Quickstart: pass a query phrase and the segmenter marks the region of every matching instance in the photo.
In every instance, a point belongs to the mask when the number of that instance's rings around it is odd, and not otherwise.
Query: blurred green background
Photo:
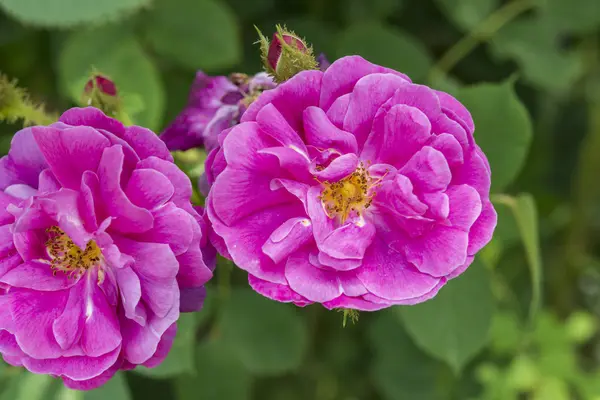
[[[277,23],[285,23],[333,60],[348,54],[359,54],[373,62],[403,71],[415,80],[452,93],[470,108],[476,123],[476,139],[490,159],[493,172],[493,200],[500,216],[496,236],[464,275],[447,285],[434,300],[414,307],[396,307],[379,313],[361,313],[359,321],[342,326],[342,314],[315,306],[302,309],[269,301],[248,290],[246,275],[222,259],[209,289],[209,296],[203,312],[181,317],[177,340],[167,360],[158,368],[121,373],[103,388],[85,394],[64,389],[56,380],[3,365],[0,374],[0,400],[78,399],[285,400],[522,400],[600,400],[600,180],[600,0],[249,0],[0,0],[0,70],[29,90],[33,99],[57,114],[76,104],[92,67],[114,79],[135,123],[160,131],[183,107],[196,69],[213,74],[260,71],[254,24],[268,35]],[[0,124],[0,153],[4,154],[18,125]],[[197,165],[181,165],[196,175]]]

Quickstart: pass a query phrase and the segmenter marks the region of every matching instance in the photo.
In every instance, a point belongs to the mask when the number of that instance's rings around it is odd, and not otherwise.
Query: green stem
[[[218,293],[221,300],[222,301],[228,298],[230,293],[231,287],[231,279],[232,265],[232,261],[222,259],[224,262],[219,263],[218,272]]]
[[[56,116],[46,113],[42,108],[34,106],[30,104],[24,104],[19,108],[18,113],[19,117],[30,124],[37,125],[49,125],[57,121]]]
[[[533,0],[517,0],[508,3],[491,14],[447,51],[430,71],[429,78],[430,82],[435,80],[437,75],[445,75],[452,70],[453,67],[476,48],[478,44],[487,40],[493,36],[498,30],[521,14],[534,6]]]

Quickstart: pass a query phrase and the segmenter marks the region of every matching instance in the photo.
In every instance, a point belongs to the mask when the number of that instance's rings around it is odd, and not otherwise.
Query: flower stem
[[[24,89],[18,87],[16,80],[11,80],[6,76],[0,73],[0,121],[6,121],[10,123],[14,123],[18,120],[23,120],[23,125],[48,125],[58,120],[57,116],[45,112],[43,107],[34,103]]]
[[[433,81],[437,76],[446,74],[452,70],[456,64],[469,54],[482,42],[484,42],[490,38],[505,25],[521,14],[534,6],[533,0],[516,0],[506,4],[495,11],[474,28],[446,52],[432,68],[429,74],[429,82]]]
[[[25,121],[29,124],[36,125],[49,125],[57,121],[56,116],[50,115],[44,111],[42,107],[36,107],[31,104],[24,104],[19,108],[18,113],[19,117]]]

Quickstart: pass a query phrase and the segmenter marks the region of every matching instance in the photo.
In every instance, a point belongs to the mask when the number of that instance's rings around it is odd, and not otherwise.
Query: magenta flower
[[[236,124],[249,103],[262,91],[276,86],[273,80],[265,73],[260,73],[252,77],[241,74],[235,74],[229,78],[224,76],[210,77],[198,70],[190,92],[187,106],[165,130],[160,136],[170,150],[187,150],[191,148],[203,146],[210,152],[217,144],[217,138],[220,132]]]
[[[473,139],[474,124],[469,113],[453,96],[411,82],[405,75],[370,63],[360,57],[352,56],[335,61],[326,71],[304,71],[278,87],[261,95],[244,114],[241,123],[222,135],[222,149],[207,159],[207,172],[213,184],[207,202],[207,209],[219,251],[249,273],[249,281],[254,290],[272,299],[303,305],[318,301],[328,308],[375,310],[398,304],[415,304],[433,297],[446,282],[462,273],[472,261],[474,256],[491,238],[496,222],[496,214],[489,200],[490,169],[485,156]]]
[[[175,335],[179,312],[199,310],[205,295],[203,284],[211,278],[215,255],[203,233],[205,223],[189,202],[192,191],[191,183],[185,174],[176,167],[165,145],[152,131],[136,126],[126,127],[94,108],[74,108],[64,113],[58,122],[48,127],[25,128],[15,134],[9,154],[0,161],[0,351],[8,364],[23,366],[33,372],[61,377],[67,386],[79,389],[90,389],[105,383],[118,369],[130,369],[139,364],[151,367],[160,363],[168,353]]]

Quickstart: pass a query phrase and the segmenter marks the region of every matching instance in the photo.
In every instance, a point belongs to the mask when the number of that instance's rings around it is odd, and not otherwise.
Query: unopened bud
[[[106,77],[98,74],[94,74],[88,81],[84,89],[85,93],[90,93],[96,89],[107,95],[112,96],[117,96],[117,90],[115,85],[113,81]]]
[[[296,74],[304,70],[311,70],[318,69],[318,64],[313,54],[312,48],[305,43],[297,34],[277,25],[277,32],[273,35],[273,39],[270,43],[267,38],[259,31],[260,41],[263,63],[268,73],[272,75],[276,82],[280,83],[289,79]]]
[[[107,115],[113,117],[117,117],[121,110],[121,100],[117,93],[117,89],[113,81],[109,78],[100,74],[94,73],[92,75],[85,85],[82,97],[82,104],[95,107],[103,111]]]

